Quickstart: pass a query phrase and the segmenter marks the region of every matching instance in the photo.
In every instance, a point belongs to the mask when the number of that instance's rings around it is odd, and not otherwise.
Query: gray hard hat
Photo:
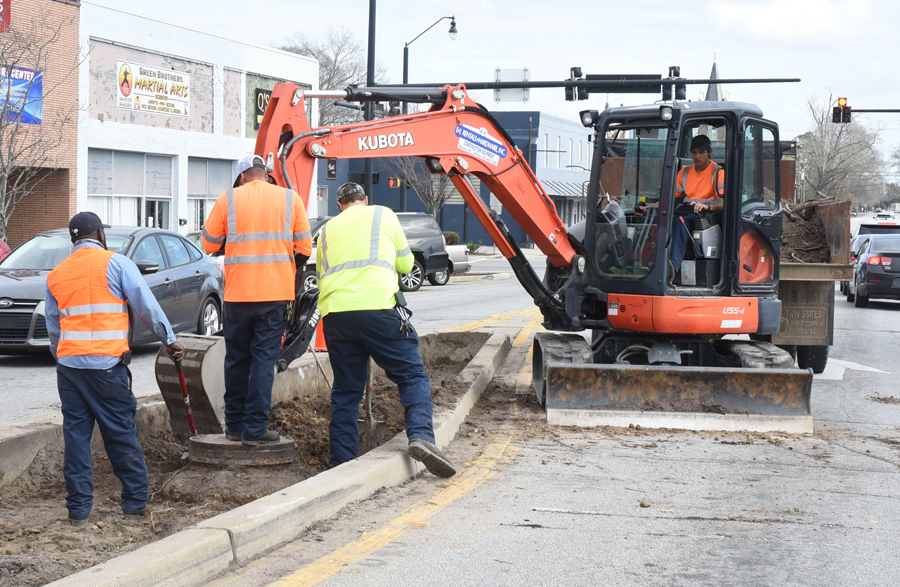
[[[365,196],[365,192],[362,186],[356,183],[352,182],[347,182],[340,187],[337,191],[337,200],[339,201],[345,198],[355,194],[361,194]]]

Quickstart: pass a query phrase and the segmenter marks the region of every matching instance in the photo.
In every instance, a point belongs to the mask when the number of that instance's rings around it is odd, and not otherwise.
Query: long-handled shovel
[[[384,437],[386,425],[384,421],[376,421],[373,414],[372,407],[372,398],[374,390],[374,373],[375,363],[370,357],[368,365],[368,374],[365,392],[365,399],[366,415],[365,419],[358,422],[360,437],[359,446],[357,456],[360,456],[382,444]]]
[[[190,431],[192,435],[196,435],[197,431],[194,420],[191,408],[190,401],[185,378],[183,372],[182,361],[175,361],[175,367],[178,374],[180,384]]]

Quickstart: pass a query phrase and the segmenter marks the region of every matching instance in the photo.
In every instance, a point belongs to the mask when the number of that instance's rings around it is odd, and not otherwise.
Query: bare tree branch
[[[348,27],[329,28],[322,39],[311,38],[304,33],[297,31],[287,38],[278,48],[290,52],[317,59],[319,63],[319,90],[341,90],[351,85],[366,85],[366,50]],[[319,115],[318,126],[328,126],[353,123],[362,120],[362,112],[337,106],[334,100],[321,100],[319,104]],[[376,84],[386,83],[387,79],[386,69],[381,63],[376,63],[375,78]]]
[[[397,157],[385,159],[385,163],[392,172],[405,181],[408,188],[413,190],[425,207],[428,214],[435,217],[450,197],[457,193],[455,187],[446,174],[433,174],[427,169],[424,159],[417,157]]]
[[[885,160],[878,146],[879,131],[870,129],[859,120],[849,124],[836,124],[831,121],[831,110],[832,97],[824,104],[812,99],[807,103],[814,120],[814,128],[801,136],[798,158],[809,193],[821,192],[840,199],[849,199],[864,205],[872,205],[884,198],[885,190],[884,186]]]
[[[50,23],[45,13],[29,20],[21,19],[0,37],[0,114],[0,239],[6,240],[8,223],[18,204],[30,195],[60,167],[63,153],[60,147],[69,134],[75,132],[77,127],[78,105],[71,107],[43,108],[49,98],[67,90],[83,57],[81,54],[72,56],[71,66],[66,66],[55,80],[48,80],[40,75],[48,69],[49,59],[62,30],[63,24],[55,25]],[[42,106],[42,118],[38,124],[29,122],[29,112],[37,105]],[[42,91],[38,97],[32,97],[30,93],[40,82]],[[14,87],[13,78],[20,82],[27,80],[27,84]],[[61,59],[60,55],[53,55],[53,59]]]

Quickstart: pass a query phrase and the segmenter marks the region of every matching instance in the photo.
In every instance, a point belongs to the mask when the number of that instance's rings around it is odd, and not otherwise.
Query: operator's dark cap
[[[98,215],[92,212],[81,212],[73,216],[69,224],[69,230],[71,238],[77,238],[94,232],[102,228],[110,228],[111,225],[103,224]]]
[[[340,187],[337,192],[337,200],[339,201],[345,198],[357,193],[365,195],[363,187],[356,183],[352,182],[347,182]]]
[[[711,141],[707,135],[698,135],[692,138],[690,149],[699,148],[708,151],[712,150]]]

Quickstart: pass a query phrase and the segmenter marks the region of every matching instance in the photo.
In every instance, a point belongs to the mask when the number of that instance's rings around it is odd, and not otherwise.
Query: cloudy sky
[[[448,38],[449,21],[443,21],[410,45],[410,82],[492,81],[495,69],[529,68],[532,80],[560,80],[566,78],[572,65],[594,74],[647,73],[666,75],[669,65],[680,65],[683,77],[706,78],[715,57],[722,78],[802,78],[802,83],[769,85],[726,85],[729,99],[755,103],[781,127],[784,140],[808,130],[812,122],[806,102],[846,96],[855,108],[900,108],[900,87],[895,59],[900,55],[900,3],[895,0],[724,0],[677,3],[666,0],[543,0],[460,0],[454,3],[434,0],[377,0],[376,56],[386,69],[391,82],[401,82],[403,46],[441,17],[455,15],[459,34],[454,42]],[[315,38],[331,27],[347,26],[366,46],[369,2],[365,0],[316,1],[294,0],[157,0],[141,3],[130,0],[88,0],[93,3],[249,43],[273,46],[297,30]],[[532,109],[575,118],[579,109],[603,109],[607,95],[594,95],[586,102],[565,103],[562,89],[532,91],[530,103],[494,102],[490,91],[475,96],[491,110]],[[853,119],[881,128],[885,151],[900,147],[900,114],[855,115]],[[609,103],[641,104],[656,99],[649,95],[612,95]],[[698,99],[706,87],[688,87],[688,98]]]

